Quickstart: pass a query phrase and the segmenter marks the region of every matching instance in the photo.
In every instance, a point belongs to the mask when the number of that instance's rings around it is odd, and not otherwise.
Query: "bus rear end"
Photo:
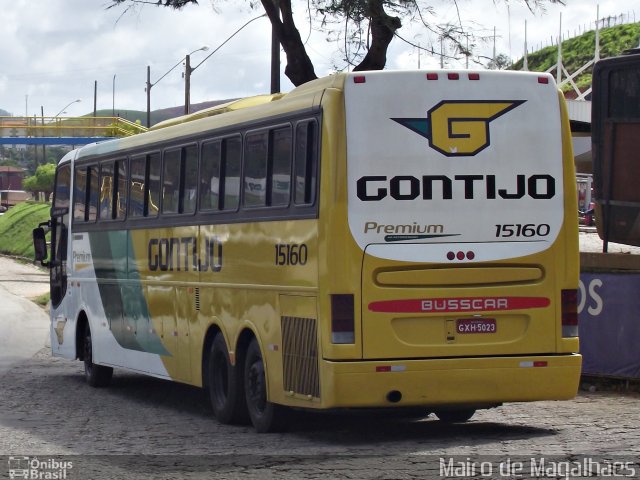
[[[323,333],[324,406],[425,406],[437,412],[471,412],[505,402],[572,398],[577,390],[581,366],[577,335],[577,294],[579,271],[575,178],[568,120],[563,100],[550,75],[509,72],[370,72],[346,75],[344,86],[346,137],[346,170],[341,188],[347,189],[342,226],[335,208],[326,238],[330,254],[324,310],[332,320]]]

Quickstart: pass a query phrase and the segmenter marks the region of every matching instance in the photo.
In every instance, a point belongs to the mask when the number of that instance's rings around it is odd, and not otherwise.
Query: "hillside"
[[[32,230],[37,227],[39,223],[49,220],[51,205],[46,203],[24,202],[10,209],[0,217],[0,253],[10,255],[24,257],[30,259],[34,259],[34,252],[32,242]]]
[[[640,23],[620,25],[600,30],[600,58],[604,58],[619,55],[625,50],[639,46],[640,40]],[[589,31],[581,35],[562,42],[562,56],[565,69],[572,74],[594,57],[595,31]],[[545,71],[557,63],[557,46],[550,46],[528,55],[528,66],[530,71]],[[580,88],[587,87],[591,84],[591,67],[578,78],[577,84]],[[510,69],[521,70],[523,65],[523,59],[519,59]],[[565,90],[572,89],[568,85]]]

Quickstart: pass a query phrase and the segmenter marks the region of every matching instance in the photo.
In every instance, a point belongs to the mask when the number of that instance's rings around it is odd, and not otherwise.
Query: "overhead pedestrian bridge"
[[[119,117],[27,117],[5,116],[0,118],[0,145],[82,145],[117,138],[129,136],[147,131],[146,127]]]

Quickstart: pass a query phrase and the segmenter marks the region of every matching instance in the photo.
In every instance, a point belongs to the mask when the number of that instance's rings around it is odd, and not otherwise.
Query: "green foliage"
[[[56,165],[52,163],[49,163],[44,165],[40,165],[37,169],[34,176],[29,177],[24,180],[23,185],[24,190],[35,193],[40,192],[44,192],[46,197],[53,191]]]
[[[19,165],[17,161],[15,159],[11,158],[5,158],[1,160],[0,161],[0,166],[4,166],[19,167]]]
[[[640,41],[640,23],[634,23],[607,28],[600,30],[600,57],[605,58],[619,55],[626,49],[637,47]],[[562,59],[566,70],[571,73],[575,72],[594,57],[595,39],[595,31],[589,31],[579,36],[562,42]],[[550,46],[528,55],[528,64],[529,70],[543,72],[554,66],[557,61],[557,46]],[[588,87],[591,83],[591,76],[592,68],[588,68],[576,81],[578,87]],[[523,59],[519,59],[511,68],[515,70],[521,70],[523,66]],[[572,89],[568,85],[565,89]]]
[[[0,253],[18,256],[33,259],[35,255],[32,242],[32,230],[37,227],[39,223],[47,221],[50,215],[50,205],[45,203],[27,202],[23,202],[8,210],[4,215],[0,216]]]

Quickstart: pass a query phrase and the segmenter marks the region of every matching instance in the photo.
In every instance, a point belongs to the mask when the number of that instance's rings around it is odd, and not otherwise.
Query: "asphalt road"
[[[134,479],[325,479],[524,478],[640,478],[640,394],[583,390],[571,401],[504,405],[495,409],[480,411],[467,424],[447,425],[431,417],[420,418],[381,411],[348,411],[328,413],[295,413],[289,432],[259,435],[248,425],[230,426],[217,423],[200,389],[117,370],[110,388],[94,389],[84,383],[82,363],[53,357],[44,345],[48,329],[47,314],[20,296],[34,296],[46,290],[46,275],[29,270],[29,266],[13,266],[0,257],[0,356],[4,363],[0,371],[0,478],[49,478],[89,480]]]
[[[49,325],[48,314],[40,307],[28,299],[36,297],[48,291],[48,275],[44,272],[31,265],[19,263],[4,257],[0,257],[0,377],[14,365],[23,360],[30,358],[45,346],[48,339]]]

